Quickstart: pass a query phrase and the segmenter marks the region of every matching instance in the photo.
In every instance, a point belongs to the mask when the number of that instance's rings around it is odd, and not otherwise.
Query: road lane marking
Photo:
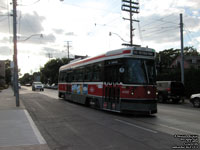
[[[185,130],[173,127],[162,124],[157,124],[160,126],[171,129],[176,130],[180,132],[183,132],[189,134],[195,135],[199,135],[200,137],[200,133],[197,133]]]
[[[126,121],[121,120],[117,119],[113,119],[116,121],[120,122],[124,124],[138,128],[152,133],[156,133],[154,134],[159,133],[157,131],[146,128],[133,124]]]
[[[38,142],[41,144],[46,144],[46,142],[39,131],[32,119],[30,115],[27,111],[28,110],[24,110],[24,111],[29,122],[32,128],[34,133],[37,138]]]

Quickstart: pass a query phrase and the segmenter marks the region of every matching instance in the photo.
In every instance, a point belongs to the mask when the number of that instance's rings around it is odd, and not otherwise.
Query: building
[[[5,61],[0,60],[0,86],[1,86],[5,84]]]
[[[184,69],[194,68],[196,69],[200,69],[200,56],[184,56]],[[178,56],[172,63],[170,66],[172,68],[176,68],[180,66],[181,56]]]

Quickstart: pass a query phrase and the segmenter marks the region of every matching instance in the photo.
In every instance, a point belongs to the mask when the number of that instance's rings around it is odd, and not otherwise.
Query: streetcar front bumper
[[[121,112],[127,113],[140,114],[152,114],[157,113],[157,100],[143,100],[139,99],[141,100],[125,99],[121,99]]]

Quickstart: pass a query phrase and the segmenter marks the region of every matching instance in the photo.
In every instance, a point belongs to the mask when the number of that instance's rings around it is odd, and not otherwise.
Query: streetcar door
[[[110,60],[105,62],[104,73],[103,91],[103,109],[105,109],[115,111],[120,111],[120,89],[119,85],[120,83],[119,68],[118,61],[116,60]]]

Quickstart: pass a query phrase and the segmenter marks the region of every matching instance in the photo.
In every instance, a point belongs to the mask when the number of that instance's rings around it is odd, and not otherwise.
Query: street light
[[[126,41],[118,34],[117,33],[109,32],[109,36],[112,36],[112,34],[117,35],[122,41],[126,42],[128,41]]]
[[[43,38],[43,34],[34,34],[32,35],[31,35],[25,39],[24,40],[20,40],[19,42],[23,42],[28,40],[34,36],[40,36],[40,38]]]

